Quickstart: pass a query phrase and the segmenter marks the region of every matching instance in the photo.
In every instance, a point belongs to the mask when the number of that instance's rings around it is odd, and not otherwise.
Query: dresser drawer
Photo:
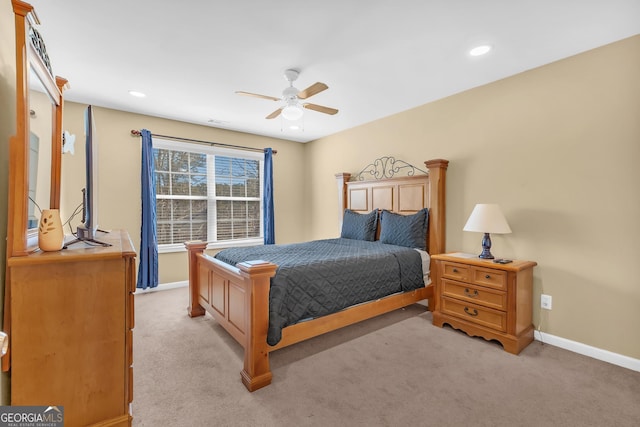
[[[473,286],[468,284],[449,280],[447,279],[442,279],[442,295],[478,304],[499,310],[506,310],[507,300],[507,296],[505,292],[497,291],[491,289]]]
[[[466,265],[449,262],[442,262],[442,276],[448,278],[461,281],[467,281],[471,280],[472,274],[471,272],[472,268]]]
[[[506,332],[506,312],[495,310],[475,304],[467,303],[446,297],[442,297],[441,304],[441,311],[446,314],[452,315],[477,324],[504,332]]]
[[[501,290],[506,290],[507,277],[507,273],[504,271],[493,269],[476,267],[472,267],[472,282],[476,284],[493,288]]]

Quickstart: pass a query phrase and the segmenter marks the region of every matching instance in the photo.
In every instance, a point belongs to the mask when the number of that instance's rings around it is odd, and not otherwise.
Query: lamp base
[[[484,259],[494,259],[495,257],[490,253],[491,243],[490,234],[488,233],[484,233],[484,236],[482,240],[482,248],[483,248],[482,252],[479,256],[479,258]]]

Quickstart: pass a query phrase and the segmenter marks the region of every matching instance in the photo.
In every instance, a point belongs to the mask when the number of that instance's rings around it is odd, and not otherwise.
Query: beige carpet
[[[134,332],[134,426],[475,426],[640,426],[640,373],[581,356],[552,346],[534,342],[518,356],[505,353],[499,344],[468,336],[449,327],[438,328],[431,325],[431,314],[418,304],[278,351],[270,355],[274,381],[267,387],[250,394],[241,383],[242,348],[209,316],[192,319],[186,315],[187,287],[173,290],[136,295],[136,326]]]

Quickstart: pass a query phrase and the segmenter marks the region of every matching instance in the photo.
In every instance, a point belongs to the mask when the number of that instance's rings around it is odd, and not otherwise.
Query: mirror
[[[9,153],[9,180],[7,249],[9,257],[28,255],[38,249],[37,243],[38,227],[41,209],[58,209],[60,202],[60,175],[62,144],[62,111],[63,99],[62,94],[67,82],[65,79],[53,76],[44,42],[36,27],[40,23],[32,6],[20,0],[11,0],[15,16],[16,62],[16,135],[10,138]]]
[[[30,233],[37,233],[38,226],[41,210],[51,208],[51,174],[52,142],[53,131],[52,126],[55,101],[46,93],[43,83],[30,66],[29,85],[29,142],[28,185],[28,218],[27,227]]]

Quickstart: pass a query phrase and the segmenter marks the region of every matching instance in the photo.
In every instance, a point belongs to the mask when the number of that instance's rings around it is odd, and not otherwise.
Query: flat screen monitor
[[[82,224],[77,227],[77,240],[95,243],[105,246],[110,246],[110,244],[96,240],[96,234],[98,230],[98,143],[95,124],[95,119],[93,113],[93,108],[90,104],[86,109],[84,118],[85,126],[85,152],[86,156],[85,161],[86,178],[85,187],[83,190],[83,215]]]

